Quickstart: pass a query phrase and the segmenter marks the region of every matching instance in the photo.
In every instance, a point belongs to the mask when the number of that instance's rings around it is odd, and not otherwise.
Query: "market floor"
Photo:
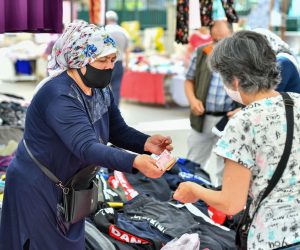
[[[120,106],[121,113],[128,124],[144,132],[152,135],[158,133],[171,136],[174,148],[173,155],[179,157],[186,157],[187,151],[187,137],[190,129],[189,122],[189,109],[173,105],[163,106],[141,104],[122,100]],[[0,92],[5,93],[9,93],[24,97],[27,101],[32,98],[36,84],[31,82],[0,82]]]

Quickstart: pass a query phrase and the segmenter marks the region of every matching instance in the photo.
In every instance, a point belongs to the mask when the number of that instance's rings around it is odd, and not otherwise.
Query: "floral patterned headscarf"
[[[260,34],[265,36],[272,48],[276,55],[281,52],[292,54],[292,53],[290,50],[289,45],[285,42],[278,36],[274,33],[267,29],[263,28],[255,28],[257,29],[253,29],[253,31]]]
[[[288,44],[285,42],[278,36],[269,30],[262,28],[255,28],[257,29],[253,29],[253,31],[260,34],[265,36],[272,48],[276,55],[276,56],[280,56],[288,58],[294,65],[299,72],[300,74],[300,70],[299,65],[295,56],[291,50]]]
[[[114,41],[105,30],[103,27],[99,27],[95,25],[89,24],[84,21],[76,21],[69,24],[65,31],[62,35],[55,43],[52,51],[51,58],[48,64],[48,68],[50,77],[53,77],[70,68],[80,68],[91,62],[97,58],[118,52]]]

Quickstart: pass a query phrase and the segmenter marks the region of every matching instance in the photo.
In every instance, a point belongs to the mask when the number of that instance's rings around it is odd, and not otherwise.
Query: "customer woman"
[[[146,152],[159,154],[165,149],[172,150],[171,138],[158,135],[150,137],[127,126],[114,102],[112,94],[108,86],[117,51],[114,42],[102,28],[81,21],[70,24],[54,46],[51,59],[49,63],[50,77],[39,90],[34,97],[28,109],[24,135],[27,145],[33,155],[55,175],[63,182],[67,180],[79,170],[91,164],[95,164],[112,169],[128,172],[132,172],[134,168],[152,178],[160,177],[163,172],[155,166],[155,162]],[[62,249],[67,250],[84,249],[84,219],[71,225],[69,229],[62,230],[56,204],[61,201],[62,193],[59,188],[50,180],[32,160],[21,141],[15,156],[7,171],[0,235],[0,249],[14,250],[23,249]],[[138,155],[119,150],[106,145],[109,141],[119,147],[139,153]]]
[[[182,183],[175,192],[174,198],[182,202],[196,202],[199,198],[211,206],[229,215],[235,214],[244,208],[249,193],[253,198],[250,209],[250,217],[251,217],[278,164],[283,152],[287,135],[287,125],[285,108],[282,97],[275,89],[280,80],[275,54],[264,36],[251,31],[241,31],[221,41],[216,47],[210,60],[212,68],[221,74],[227,93],[236,101],[247,106],[232,117],[225,128],[224,133],[216,145],[215,153],[224,158],[225,162],[222,191],[215,191],[206,189],[194,183],[188,182]],[[295,243],[300,241],[300,216],[299,212],[300,176],[300,95],[295,93],[288,93],[294,102],[294,134],[292,148],[286,168],[281,178],[271,193],[263,200],[253,220],[247,237],[248,249],[271,249]]]

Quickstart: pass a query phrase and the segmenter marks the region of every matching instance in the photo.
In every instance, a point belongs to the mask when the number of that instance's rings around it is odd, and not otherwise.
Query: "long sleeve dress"
[[[93,96],[86,96],[70,76],[65,72],[46,83],[34,97],[28,109],[25,126],[24,138],[33,155],[55,175],[64,182],[80,169],[92,164],[97,164],[101,166],[126,172],[131,172],[135,155],[118,149],[106,146],[109,141],[119,147],[138,153],[143,153],[145,142],[148,136],[126,125],[118,109],[113,100],[112,94],[109,88],[99,89],[93,89]],[[84,220],[72,225],[65,235],[59,228],[59,218],[57,210],[57,205],[61,200],[62,195],[61,191],[33,162],[26,151],[22,140],[18,147],[16,154],[7,171],[0,232],[0,249],[5,250],[23,249],[25,242],[30,245],[30,249],[38,249],[51,250],[60,249],[69,250],[84,249]]]

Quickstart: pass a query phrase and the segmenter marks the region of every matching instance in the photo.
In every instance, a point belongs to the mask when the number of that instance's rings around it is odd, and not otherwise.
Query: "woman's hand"
[[[198,201],[199,199],[200,198],[196,196],[196,192],[195,191],[200,188],[201,188],[201,186],[195,183],[191,182],[182,182],[178,187],[173,196],[174,199],[179,201],[183,203],[194,203]]]
[[[158,167],[156,164],[156,160],[151,157],[148,155],[147,155],[144,154],[136,156],[136,157],[133,163],[133,167],[137,169],[141,172],[146,176],[150,178],[157,178],[161,177],[164,173],[164,171],[159,168]]]
[[[237,108],[233,110],[228,112],[227,113],[228,118],[232,118],[233,114],[234,115],[241,110],[241,108]]]
[[[144,147],[144,151],[150,152],[155,154],[157,155],[161,154],[166,148],[168,151],[172,151],[173,150],[173,146],[171,145],[172,141],[172,139],[168,136],[157,135],[153,135],[146,140]]]

